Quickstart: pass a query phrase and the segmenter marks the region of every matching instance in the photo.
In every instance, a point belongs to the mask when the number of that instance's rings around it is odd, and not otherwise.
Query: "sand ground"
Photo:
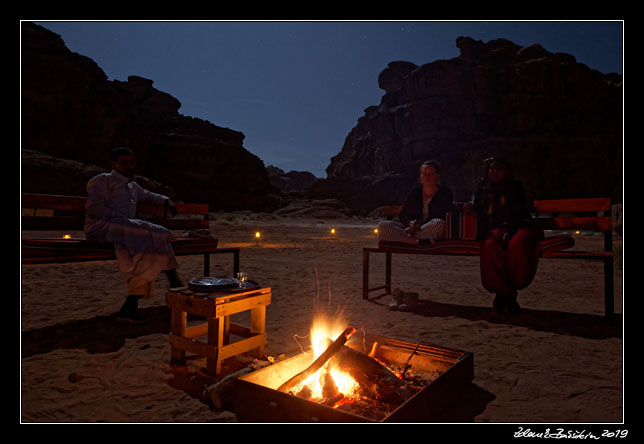
[[[393,287],[418,292],[421,304],[415,312],[388,311],[389,297],[381,291],[372,293],[369,300],[362,299],[362,247],[376,244],[375,221],[360,219],[327,220],[281,218],[267,215],[217,214],[210,227],[222,246],[241,247],[241,268],[250,278],[272,288],[272,302],[267,308],[266,325],[267,333],[266,356],[292,355],[300,351],[295,335],[306,336],[316,309],[341,310],[348,323],[374,334],[474,353],[473,402],[477,403],[474,421],[482,423],[618,423],[623,420],[622,270],[618,265],[615,274],[616,325],[604,323],[603,270],[602,262],[542,259],[533,285],[520,293],[521,315],[513,317],[497,315],[491,306],[492,297],[480,286],[478,258],[463,257],[395,255],[393,261]],[[114,261],[21,266],[21,422],[133,422],[142,423],[191,422],[238,422],[234,412],[214,410],[200,398],[205,383],[199,369],[205,367],[205,358],[191,358],[189,368],[183,372],[170,365],[169,312],[165,304],[166,280],[158,278],[155,296],[141,304],[151,322],[134,326],[116,322],[114,316],[125,296],[126,287]],[[201,256],[178,257],[183,280],[203,276]],[[213,276],[231,276],[232,257],[214,256]],[[384,281],[384,257],[371,256],[371,286]],[[601,248],[601,237],[578,236],[576,249]],[[24,232],[23,237],[60,236],[59,232]],[[259,247],[254,237],[256,230],[261,232]]]

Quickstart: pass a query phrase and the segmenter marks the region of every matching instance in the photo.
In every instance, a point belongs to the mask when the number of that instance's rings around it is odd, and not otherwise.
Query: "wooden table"
[[[185,362],[186,351],[208,358],[206,369],[209,373],[220,374],[222,360],[247,352],[258,358],[263,357],[263,349],[266,342],[265,323],[265,311],[271,300],[271,287],[261,287],[246,291],[228,291],[209,293],[195,291],[185,287],[171,288],[166,295],[166,301],[172,312],[169,340],[171,348],[171,357],[173,361]],[[230,315],[250,310],[250,326],[246,327],[230,322]],[[208,322],[190,327],[187,326],[187,313],[205,317]],[[230,344],[230,334],[245,338]],[[207,343],[196,338],[207,336]]]

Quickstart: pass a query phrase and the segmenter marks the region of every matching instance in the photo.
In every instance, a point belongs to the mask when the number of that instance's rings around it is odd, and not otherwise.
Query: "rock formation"
[[[378,78],[378,84],[385,92],[379,106],[369,106],[347,137],[340,153],[331,159],[326,178],[319,180],[312,186],[310,195],[316,198],[339,196],[351,208],[365,213],[382,205],[401,202],[410,187],[418,181],[418,166],[425,160],[434,159],[442,163],[442,181],[453,189],[456,201],[468,200],[482,174],[482,160],[492,155],[500,155],[510,159],[515,176],[525,184],[530,199],[538,199],[608,196],[615,202],[621,201],[622,168],[622,98],[621,75],[601,73],[577,62],[573,55],[548,52],[539,45],[522,47],[501,38],[486,43],[460,36],[456,42],[461,54],[453,59],[436,61],[420,66],[404,61],[391,62]]]
[[[22,188],[22,193],[37,193],[82,196],[86,195],[86,185],[89,179],[100,173],[110,172],[109,168],[101,168],[97,166],[73,160],[57,158],[38,151],[23,149],[21,154],[22,172],[23,179]],[[176,191],[169,187],[143,176],[137,175],[134,180],[147,190],[166,195],[174,200],[178,199]]]
[[[310,187],[317,179],[312,173],[305,171],[296,171],[292,170],[287,173],[275,166],[269,165],[266,169],[269,179],[269,183],[284,192],[297,192],[304,191]]]
[[[90,169],[109,169],[109,151],[116,146],[128,146],[136,152],[141,175],[172,188],[180,200],[210,204],[212,210],[262,209],[269,203],[268,195],[275,190],[270,184],[262,161],[243,147],[244,133],[217,126],[201,119],[184,116],[178,113],[181,105],[177,99],[153,87],[153,81],[132,75],[126,81],[110,80],[94,61],[69,50],[58,35],[32,23],[23,22],[22,26],[21,79],[22,97],[21,106],[23,189],[33,192],[52,192],[34,171],[42,171],[44,157],[39,158],[31,152],[40,152],[57,159],[58,167],[72,168],[86,165],[66,177],[69,181],[82,180]],[[79,184],[58,185],[64,189],[77,190]]]

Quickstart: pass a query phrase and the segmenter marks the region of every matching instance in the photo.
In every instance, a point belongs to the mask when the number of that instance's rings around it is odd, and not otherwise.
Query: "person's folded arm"
[[[158,204],[164,205],[164,213],[170,212],[173,217],[177,214],[177,208],[174,202],[168,197],[162,194],[152,192],[141,187],[139,187],[139,193],[137,193],[138,199],[139,201],[143,200],[152,202]]]
[[[92,218],[98,220],[103,219],[107,219],[120,216],[118,215],[120,214],[107,205],[107,198],[108,194],[107,189],[107,182],[99,177],[90,180],[86,187],[87,193],[86,214]]]

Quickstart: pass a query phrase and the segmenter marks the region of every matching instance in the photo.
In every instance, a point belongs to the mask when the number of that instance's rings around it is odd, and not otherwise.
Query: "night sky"
[[[522,46],[538,43],[550,52],[570,53],[580,62],[603,73],[623,73],[623,21],[522,21],[518,22],[450,21],[277,21],[207,21],[140,22],[136,21],[94,21],[54,22],[34,21],[40,25],[60,35],[70,50],[93,59],[111,80],[126,81],[130,74],[154,80],[154,88],[172,95],[181,102],[180,114],[206,120],[216,125],[244,132],[244,147],[262,159],[265,165],[274,165],[286,171],[309,171],[319,177],[326,177],[325,170],[333,156],[340,152],[346,137],[368,106],[378,105],[384,93],[378,86],[378,74],[392,61],[404,60],[420,65],[443,59],[450,59],[460,55],[455,41],[460,35],[483,41],[504,38]]]

